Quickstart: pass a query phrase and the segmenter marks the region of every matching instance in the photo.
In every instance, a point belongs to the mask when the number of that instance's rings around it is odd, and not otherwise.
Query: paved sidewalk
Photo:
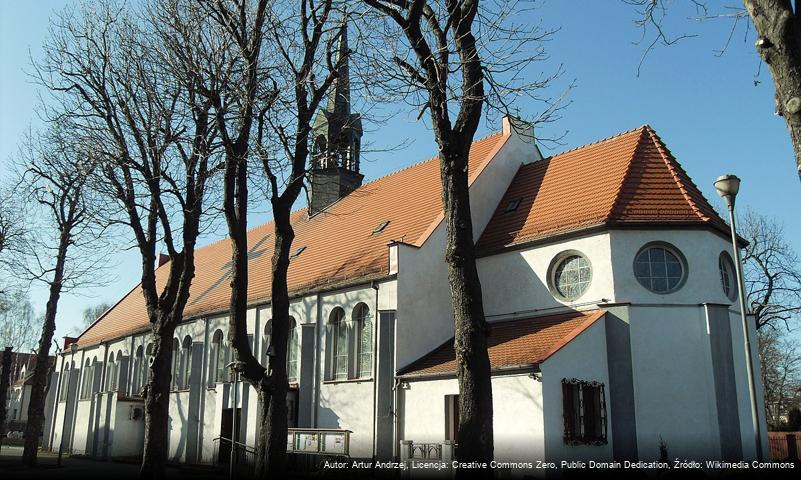
[[[37,467],[32,469],[25,468],[21,465],[22,447],[16,446],[3,446],[0,452],[0,476],[3,480],[10,479],[32,479],[37,478],[70,479],[74,478],[87,479],[93,479],[98,478],[116,480],[137,479],[140,464],[134,463],[110,462],[63,456],[61,466],[57,466],[57,454],[44,451],[39,451]],[[198,479],[207,478],[222,479],[227,478],[226,473],[203,467],[181,466],[183,467],[168,467],[166,474],[166,479],[182,479],[187,478]]]

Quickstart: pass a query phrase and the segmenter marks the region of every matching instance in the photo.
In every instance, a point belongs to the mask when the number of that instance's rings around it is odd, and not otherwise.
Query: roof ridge
[[[431,157],[386,174],[382,176],[376,178],[358,187],[361,188],[381,180],[385,179],[394,175],[424,164],[437,159],[439,156],[438,154]],[[474,139],[471,145],[471,147],[475,144],[482,141],[487,140],[493,137],[498,136],[503,136],[503,131],[498,131],[493,133],[492,133],[478,139]]]
[[[427,159],[420,161],[371,180],[363,184],[351,193],[354,193],[359,190],[380,180],[385,179],[394,175],[437,159],[439,155],[436,155]],[[473,141],[471,145],[491,138],[491,137],[504,135],[502,131],[497,131]],[[229,240],[227,233],[225,237],[204,245],[195,250],[204,249],[220,243]],[[246,230],[248,234],[258,229],[274,223],[274,218]],[[307,210],[307,207],[303,207],[293,210],[290,214],[290,218],[304,210]]]
[[[635,159],[643,141],[645,134],[650,128],[647,124],[638,128],[640,131],[640,135],[627,162],[626,168],[616,189],[616,194],[610,209],[603,222],[605,223],[610,221],[617,212],[621,204],[623,188],[626,184],[632,171]]]
[[[709,204],[708,200],[704,197],[702,192],[689,177],[679,162],[666,146],[659,135],[652,129],[648,127],[647,131],[654,144],[677,185],[685,200],[698,218],[705,222],[715,220],[704,214],[694,200],[690,197],[685,184],[685,180],[694,188],[705,202]],[[684,175],[679,175],[678,169]]]
[[[652,128],[647,124],[643,124],[643,125],[621,132],[612,135],[605,138],[574,147],[569,149],[552,155],[546,158],[548,159],[588,147],[593,146],[612,140],[616,139],[622,136],[630,134],[635,132],[638,130],[642,130]]]

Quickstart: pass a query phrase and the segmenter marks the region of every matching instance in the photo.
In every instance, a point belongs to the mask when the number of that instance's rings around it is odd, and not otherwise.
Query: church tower
[[[318,113],[313,124],[312,131],[309,214],[314,215],[359,187],[363,179],[363,175],[359,173],[360,145],[362,134],[361,118],[359,113],[351,113],[348,57],[349,53],[347,37],[347,23],[343,21],[338,37],[337,63],[341,63],[338,69],[338,75],[331,87],[331,93],[326,108]]]

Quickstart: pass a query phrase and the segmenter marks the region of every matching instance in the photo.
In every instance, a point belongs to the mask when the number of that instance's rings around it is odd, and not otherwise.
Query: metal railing
[[[256,455],[255,448],[239,442],[233,442],[233,449],[232,448],[230,438],[222,437],[213,438],[214,454],[213,458],[215,463],[220,464],[220,463],[227,464],[231,459],[231,454],[233,450],[233,460],[237,467],[237,472],[241,475],[249,477],[253,476],[255,471]]]

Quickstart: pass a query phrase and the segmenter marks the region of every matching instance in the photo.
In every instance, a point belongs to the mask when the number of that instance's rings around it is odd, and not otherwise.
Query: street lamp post
[[[233,376],[233,398],[232,419],[231,452],[229,462],[229,479],[235,479],[236,457],[237,420],[238,390],[239,376],[242,368],[245,364],[245,362],[239,361],[235,361],[228,364],[227,367],[231,369]]]
[[[61,466],[65,432],[68,417],[67,413],[70,397],[70,388],[72,381],[72,377],[74,374],[74,356],[77,351],[77,343],[74,342],[70,344],[70,351],[71,353],[69,374],[66,379],[67,384],[66,387],[65,406],[64,407],[62,427],[57,461],[57,465]],[[61,370],[62,378],[63,383],[64,370],[63,365],[63,358],[62,361],[62,368]],[[57,391],[55,395],[59,395]],[[56,402],[58,402],[58,398],[56,398]]]
[[[740,249],[737,244],[736,222],[734,213],[735,201],[740,185],[740,179],[734,175],[724,175],[717,178],[714,183],[715,188],[727,204],[731,228],[731,237],[735,258],[735,266],[738,283],[738,294],[741,322],[744,335],[744,343],[751,410],[751,415],[757,459],[762,460],[762,450],[753,366],[753,362],[750,337],[746,314],[745,290]]]

